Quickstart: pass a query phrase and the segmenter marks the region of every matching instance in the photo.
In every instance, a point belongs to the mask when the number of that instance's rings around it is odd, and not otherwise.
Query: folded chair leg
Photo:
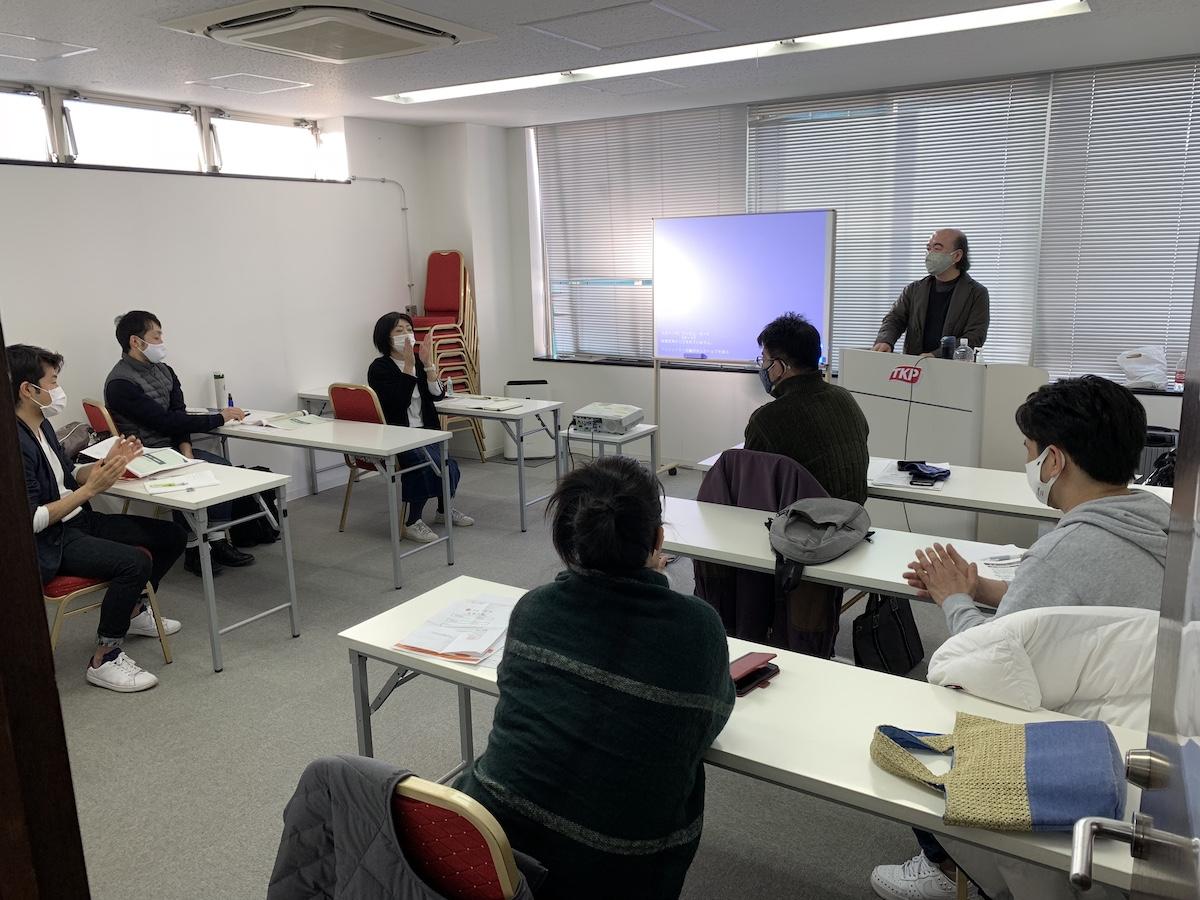
[[[151,584],[147,583],[146,588],[146,593],[158,635],[164,658],[166,664],[171,664],[173,660],[158,604],[156,593]]]
[[[481,463],[486,463],[485,443],[483,429],[480,420],[472,418],[471,421],[472,428],[471,428],[477,447]]]
[[[51,628],[50,636],[52,653],[56,647],[57,643],[65,616],[65,611],[66,601],[55,603],[56,607],[56,613]]]
[[[344,532],[348,515],[348,512],[353,485],[357,479],[358,471],[356,468],[352,468],[347,482],[340,522],[339,527],[339,533]]]

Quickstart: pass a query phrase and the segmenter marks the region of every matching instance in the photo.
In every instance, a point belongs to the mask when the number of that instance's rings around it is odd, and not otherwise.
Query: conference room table
[[[941,821],[945,802],[941,793],[882,771],[871,761],[869,749],[874,730],[881,723],[930,732],[951,732],[958,711],[1016,723],[1071,719],[1045,710],[1022,711],[955,690],[729,638],[729,658],[755,651],[775,652],[781,672],[767,687],[737,699],[732,717],[704,757],[710,765],[972,844],[978,847],[1064,872],[1070,869],[1071,839],[1070,833],[1014,833],[948,826]],[[474,666],[395,648],[395,644],[448,605],[486,595],[519,599],[526,589],[462,576],[341,632],[338,639],[348,651],[351,667],[359,754],[375,755],[371,719],[397,688],[424,674],[457,688],[461,762],[439,780],[449,781],[475,759],[471,709],[471,691],[498,696],[496,668]],[[1126,847],[1116,842],[1097,841],[1093,879],[1129,891],[1133,862]],[[373,699],[368,682],[367,666],[374,659],[395,668]],[[1112,729],[1121,752],[1144,746],[1145,734],[1121,727]],[[402,745],[386,753],[398,764],[418,770],[422,761],[406,756]],[[1129,788],[1128,815],[1138,808],[1136,789]]]
[[[443,537],[407,551],[401,551],[400,503],[402,499],[400,480],[403,473],[427,466],[441,475],[444,508],[452,509],[448,467],[435,463],[427,448],[437,444],[442,445],[442,459],[447,458],[451,432],[420,428],[413,428],[331,419],[320,423],[304,424],[289,430],[269,426],[228,423],[212,432],[220,437],[224,454],[229,459],[228,440],[232,438],[263,443],[339,453],[370,462],[385,479],[387,487],[392,550],[394,588],[401,589],[401,560],[407,557],[445,542],[448,566],[454,564],[454,540],[452,524],[448,515]],[[425,450],[426,461],[405,469],[398,469],[398,455],[411,450]],[[255,410],[254,416],[269,419],[282,414]]]
[[[517,456],[516,464],[518,485],[519,520],[521,533],[527,531],[527,508],[549,498],[550,493],[526,501],[526,488],[525,439],[543,432],[549,435],[553,443],[556,481],[563,476],[563,462],[560,447],[560,421],[562,402],[512,398],[490,398],[491,402],[517,405],[507,409],[482,409],[484,401],[468,395],[452,395],[446,399],[434,403],[438,414],[497,421],[515,443]],[[538,428],[526,429],[525,420],[531,417],[538,419]],[[543,418],[548,412],[552,417],[552,426],[548,426]]]
[[[1024,472],[951,465],[951,475],[940,489],[902,485],[881,485],[873,483],[893,460],[879,457],[870,457],[868,468],[868,497],[874,498],[975,512],[1051,521],[1057,521],[1063,513],[1038,501],[1028,486]],[[1146,491],[1171,504],[1173,492],[1171,488],[1132,484],[1133,489]],[[695,467],[702,471],[709,471],[721,454],[717,453],[696,463]]]
[[[108,495],[126,500],[143,502],[182,514],[198,544],[214,672],[224,670],[220,636],[285,609],[289,611],[292,637],[299,637],[299,620],[292,547],[287,504],[287,486],[291,478],[287,475],[201,462],[156,478],[121,480],[106,491]],[[289,601],[225,627],[219,625],[210,548],[210,536],[231,526],[258,518],[266,518],[280,530],[289,596]],[[214,485],[156,494],[149,493],[147,482],[169,479],[172,475],[212,472],[218,483]],[[208,510],[214,506],[252,495],[258,504],[260,511],[228,522],[211,523]],[[279,519],[276,523],[260,493],[274,490]]]
[[[767,521],[773,514],[765,511],[666,496],[663,510],[664,552],[768,574],[775,573],[775,555],[770,545]],[[901,577],[907,565],[915,559],[916,550],[947,542],[946,538],[876,527],[871,537],[831,562],[804,566],[803,580],[866,591],[913,597],[917,591]],[[988,572],[984,559],[993,556],[1013,554],[1000,546],[978,542],[954,540],[953,545],[970,560],[979,564],[983,574]]]

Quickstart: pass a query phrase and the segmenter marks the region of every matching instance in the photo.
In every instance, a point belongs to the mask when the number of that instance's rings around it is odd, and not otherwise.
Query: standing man
[[[120,432],[138,438],[147,449],[171,447],[187,457],[227,466],[230,462],[219,455],[192,447],[191,432],[211,432],[229,420],[240,420],[246,416],[243,410],[231,407],[212,413],[188,414],[180,383],[172,368],[165,364],[166,349],[161,323],[155,315],[142,309],[121,315],[116,324],[116,337],[122,349],[122,357],[107,377],[104,390],[105,402]],[[214,575],[223,566],[246,566],[254,562],[254,556],[237,549],[225,538],[210,543]],[[231,504],[219,504],[209,511],[213,523],[231,521]],[[198,548],[189,548],[185,555],[185,569],[197,575],[201,574]],[[178,514],[177,521],[187,524]]]
[[[929,275],[907,285],[882,322],[873,350],[891,353],[901,333],[905,333],[904,354],[919,355],[936,351],[943,337],[966,338],[972,348],[979,348],[986,340],[990,318],[989,295],[986,287],[966,274],[970,266],[967,235],[958,229],[940,229],[932,234],[926,246],[925,266]]]
[[[820,370],[821,338],[816,328],[801,316],[788,312],[767,325],[756,339],[762,351],[758,361],[760,382],[773,399],[751,415],[745,430],[745,449],[788,456],[805,467],[831,496],[863,504],[867,500],[868,424],[854,397],[846,389],[826,382]]]

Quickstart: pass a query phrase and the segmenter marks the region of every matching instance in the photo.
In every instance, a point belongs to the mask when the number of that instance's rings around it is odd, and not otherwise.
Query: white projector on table
[[[617,434],[625,434],[644,419],[644,411],[636,406],[621,404],[595,402],[581,408],[573,414],[572,425],[576,430]]]

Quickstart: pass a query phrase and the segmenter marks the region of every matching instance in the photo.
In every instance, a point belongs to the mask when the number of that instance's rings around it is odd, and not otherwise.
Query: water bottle
[[[952,359],[955,352],[955,338],[952,336],[943,336],[940,343],[938,351],[938,357],[947,360]]]
[[[1170,387],[1172,392],[1183,393],[1186,379],[1186,369],[1187,361],[1185,352],[1180,355],[1175,369],[1174,380]]]
[[[973,350],[969,346],[966,338],[961,338],[957,346],[954,351],[953,359],[957,361],[973,361],[974,357]]]

